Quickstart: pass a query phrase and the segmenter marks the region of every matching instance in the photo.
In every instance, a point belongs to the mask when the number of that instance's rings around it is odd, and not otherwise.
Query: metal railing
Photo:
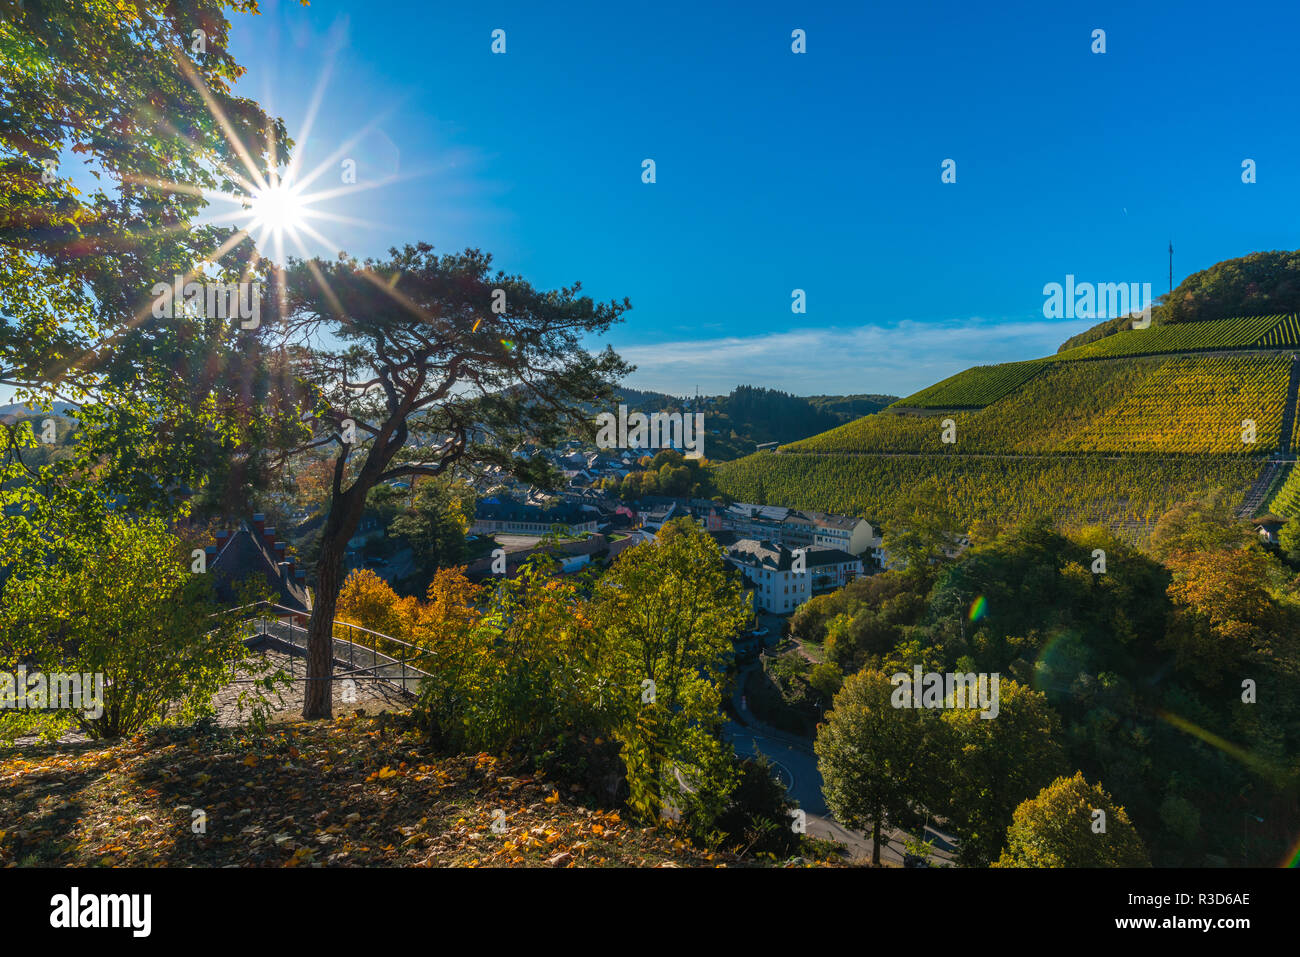
[[[420,681],[429,676],[428,670],[415,666],[414,661],[426,665],[434,659],[432,653],[410,642],[350,623],[335,619],[332,623],[332,656],[334,664],[348,667],[320,680],[374,680],[386,683],[409,695],[417,695]],[[318,680],[295,674],[294,661],[300,651],[304,658],[307,653],[307,628],[297,623],[297,619],[307,617],[308,613],[265,601],[228,610],[227,614],[249,612],[243,622],[251,629],[244,641],[266,638],[287,646],[291,680],[299,681]]]

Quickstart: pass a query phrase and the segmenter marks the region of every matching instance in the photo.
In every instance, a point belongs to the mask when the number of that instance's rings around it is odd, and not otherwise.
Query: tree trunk
[[[878,813],[873,824],[873,832],[872,841],[873,845],[872,854],[872,862],[873,866],[879,867],[881,862],[880,851],[881,830],[880,817]]]
[[[307,680],[304,696],[303,719],[332,718],[333,621],[343,577],[343,564],[347,544],[356,532],[364,512],[367,496],[397,450],[404,444],[406,437],[405,415],[409,413],[409,405],[395,410],[368,453],[359,474],[350,488],[342,490],[347,453],[346,447],[336,461],[330,509],[322,530],[316,580],[317,588],[308,627],[307,652]],[[394,432],[394,417],[398,423]]]
[[[316,567],[316,587],[307,636],[307,678],[304,696],[303,719],[332,718],[333,624],[338,597],[343,581],[343,566],[347,543],[355,533],[363,513],[366,488],[358,494],[355,487],[341,498],[335,500],[322,530],[320,553]]]
[[[323,541],[316,571],[317,586],[307,632],[307,671],[304,694],[303,719],[332,718],[333,621],[342,582],[343,550],[340,542],[336,541]]]

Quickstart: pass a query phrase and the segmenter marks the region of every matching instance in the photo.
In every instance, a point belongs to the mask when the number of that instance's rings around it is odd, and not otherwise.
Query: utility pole
[[[1172,294],[1172,261],[1173,251],[1172,240],[1170,239],[1168,248],[1169,256],[1169,293]]]

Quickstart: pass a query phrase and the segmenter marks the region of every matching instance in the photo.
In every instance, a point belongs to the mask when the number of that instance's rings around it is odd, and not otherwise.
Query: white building
[[[861,560],[841,549],[815,546],[806,546],[793,550],[769,540],[740,539],[725,550],[726,559],[754,586],[754,602],[756,609],[776,614],[787,614],[815,595],[841,587],[865,572]]]
[[[727,508],[723,516],[722,527],[745,537],[775,542],[791,548],[811,546],[839,549],[855,556],[869,555],[877,564],[884,565],[884,557],[880,530],[864,519],[812,510],[797,510],[781,506],[760,506],[737,502]]]

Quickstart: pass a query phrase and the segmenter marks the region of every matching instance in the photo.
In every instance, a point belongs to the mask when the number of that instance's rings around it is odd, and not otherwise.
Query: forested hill
[[[39,412],[28,405],[20,403],[0,405],[0,422],[12,422],[27,418],[40,418],[51,413]],[[65,402],[55,402],[53,406],[53,415],[66,417],[69,413],[77,411],[78,406]]]
[[[846,422],[862,416],[875,413],[897,401],[899,397],[882,394],[854,394],[843,396],[817,395],[808,397],[807,401],[815,408],[832,413]]]
[[[738,385],[729,395],[712,399],[707,408],[714,413],[715,418],[729,422],[735,433],[753,438],[757,442],[790,441],[839,425],[843,420],[832,413],[816,407],[806,399],[779,391],[760,387]]]
[[[631,411],[652,412],[678,412],[697,411],[703,413],[706,432],[706,457],[714,461],[725,461],[749,454],[759,444],[773,442],[791,442],[814,435],[884,408],[896,400],[894,396],[880,395],[818,396],[806,398],[763,387],[740,385],[727,395],[702,397],[697,400],[626,388],[618,389],[619,398]]]
[[[64,402],[54,403],[51,412],[36,411],[26,404],[12,404],[0,406],[0,426],[13,426],[25,421],[30,423],[32,433],[39,439],[35,447],[25,449],[22,454],[22,461],[30,470],[36,470],[56,459],[68,458],[72,455],[76,436],[76,422],[68,416],[77,411],[78,406]],[[46,441],[46,420],[53,420],[52,441]]]
[[[1224,261],[1190,275],[1152,309],[1152,324],[1156,326],[1219,320],[1240,316],[1300,313],[1300,251],[1266,251]],[[1128,317],[1106,319],[1065,341],[1058,351],[1062,352],[1115,334],[1132,326]]]

